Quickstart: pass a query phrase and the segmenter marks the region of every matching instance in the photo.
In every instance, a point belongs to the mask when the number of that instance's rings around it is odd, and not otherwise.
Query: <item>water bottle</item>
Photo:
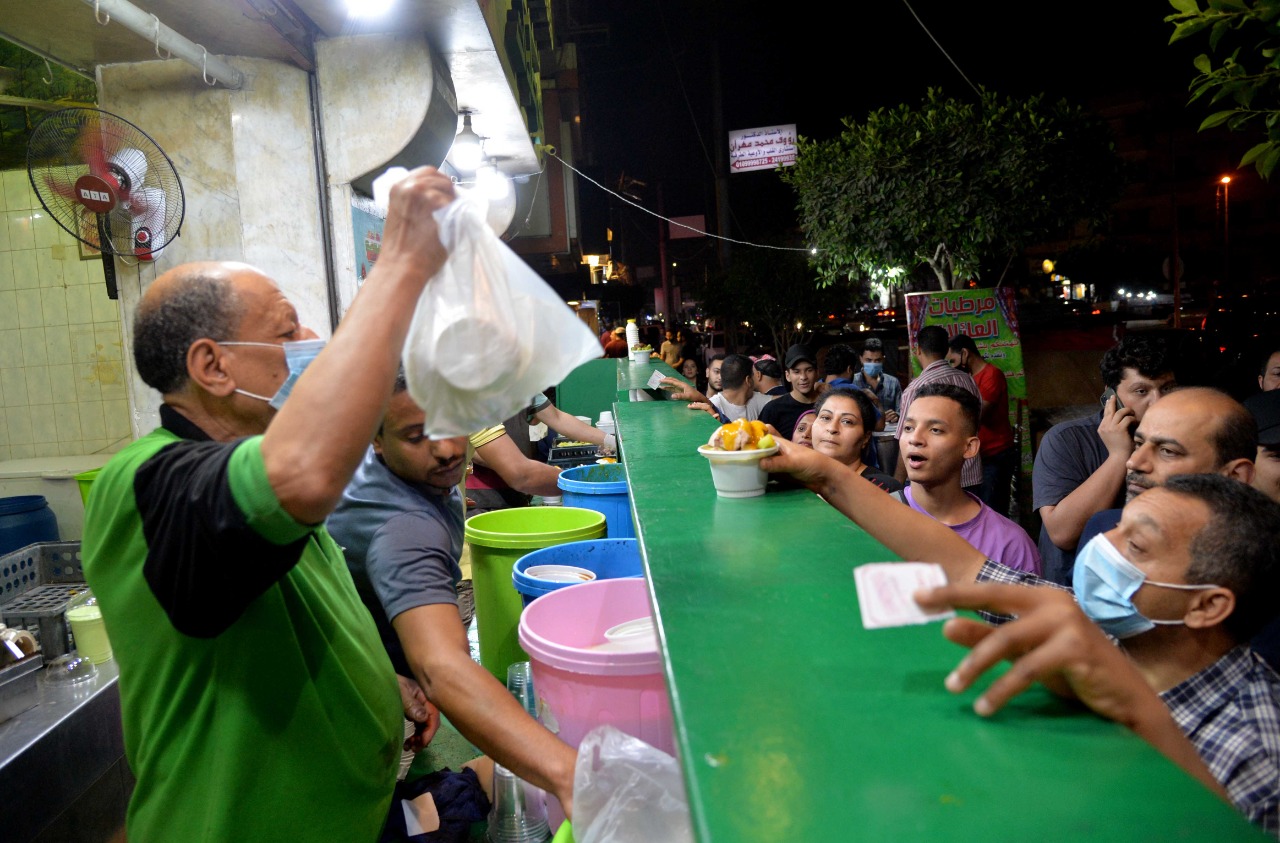
[[[634,319],[628,319],[626,326],[626,338],[628,346],[628,351],[632,350],[637,346],[641,344],[639,329]]]

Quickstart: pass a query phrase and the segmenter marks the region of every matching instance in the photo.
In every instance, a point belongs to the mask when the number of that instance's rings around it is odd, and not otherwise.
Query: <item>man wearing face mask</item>
[[[1274,596],[1280,588],[1280,506],[1244,483],[1216,475],[1186,475],[1173,478],[1126,504],[1120,526],[1094,539],[1077,553],[1073,590],[991,561],[945,526],[877,492],[842,465],[819,453],[779,440],[780,454],[763,459],[761,469],[792,474],[901,558],[936,562],[954,585],[977,582],[1037,585],[1073,591],[1082,610],[1118,643],[1152,689],[1159,693],[1175,720],[1237,809],[1274,836],[1280,831],[1280,677],[1249,649],[1248,640],[1275,615]]]
[[[230,262],[192,263],[171,268],[150,284],[133,321],[133,349],[138,375],[161,394],[160,427],[115,454],[97,476],[86,510],[82,548],[85,577],[99,599],[117,663],[126,753],[136,784],[127,813],[127,837],[137,841],[377,840],[387,818],[403,739],[403,715],[426,722],[429,708],[416,683],[399,687],[371,616],[360,601],[340,550],[322,525],[365,453],[388,399],[412,314],[426,284],[446,261],[432,213],[453,201],[452,182],[432,167],[417,169],[392,189],[381,257],[323,352],[276,283],[252,266]]]

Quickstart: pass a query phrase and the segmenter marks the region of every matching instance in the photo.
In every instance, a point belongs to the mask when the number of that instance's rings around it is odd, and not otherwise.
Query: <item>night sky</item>
[[[1167,45],[1173,27],[1162,19],[1173,10],[1166,3],[1119,0],[1087,8],[1106,12],[1084,15],[1075,7],[1010,0],[988,0],[967,4],[941,0],[891,0],[876,4],[794,4],[801,14],[786,16],[786,3],[716,2],[709,0],[591,0],[577,25],[608,24],[608,35],[577,37],[583,89],[584,170],[605,183],[615,182],[621,172],[648,183],[637,192],[645,206],[656,210],[659,182],[667,217],[714,211],[713,60],[718,45],[725,131],[795,122],[800,136],[825,139],[840,133],[842,117],[862,118],[876,108],[918,103],[931,85],[956,98],[973,98],[973,89],[942,53],[945,49],[971,83],[1010,95],[1048,94],[1088,107],[1091,98],[1125,90],[1145,95],[1165,90],[1182,95],[1195,72],[1190,61],[1205,43]],[[735,237],[755,241],[773,238],[794,218],[794,194],[770,172],[735,174],[729,178]],[[607,197],[591,185],[583,185],[584,239],[588,244],[609,214]],[[629,211],[623,223],[635,242],[656,240],[657,221]],[[1206,112],[1199,103],[1188,110],[1187,123],[1196,127]],[[912,8],[940,43],[942,51],[912,15]],[[842,22],[829,8],[856,15]]]

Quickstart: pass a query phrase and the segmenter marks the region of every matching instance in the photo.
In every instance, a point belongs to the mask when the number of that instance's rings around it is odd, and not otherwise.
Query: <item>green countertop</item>
[[[970,710],[976,691],[954,696],[942,684],[965,651],[943,639],[939,624],[880,630],[862,629],[852,571],[855,564],[896,559],[871,537],[805,489],[772,489],[757,499],[717,499],[705,459],[695,452],[715,428],[714,420],[677,402],[620,402],[615,406],[637,529],[654,602],[680,756],[696,835],[702,843],[958,840],[1261,840],[1267,837],[1129,731],[1034,688],[992,719],[979,718]]]
[[[663,389],[648,389],[648,382],[654,371],[659,371],[665,376],[674,377],[688,384],[688,380],[659,358],[651,358],[643,363],[634,363],[627,359],[617,359],[617,379],[618,401],[636,400],[635,391],[641,391],[656,400],[665,400],[669,397]]]

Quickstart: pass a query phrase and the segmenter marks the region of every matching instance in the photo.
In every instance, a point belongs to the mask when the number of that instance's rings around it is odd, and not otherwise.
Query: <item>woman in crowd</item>
[[[707,384],[704,370],[698,365],[698,361],[692,357],[686,357],[681,367],[680,373],[687,380],[700,392],[705,394],[707,390]]]
[[[844,388],[828,389],[815,403],[816,414],[810,432],[812,448],[852,468],[863,477],[888,492],[900,491],[904,486],[891,476],[878,471],[863,463],[862,457],[872,436],[876,412],[869,398],[859,390]]]
[[[810,409],[801,414],[797,421],[791,440],[793,443],[812,448],[813,446],[811,436],[813,423],[817,413],[815,409]]]

